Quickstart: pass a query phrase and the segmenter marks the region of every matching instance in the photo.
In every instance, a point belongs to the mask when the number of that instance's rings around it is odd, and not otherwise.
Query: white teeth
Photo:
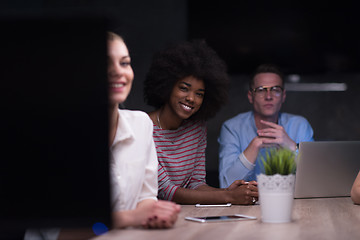
[[[193,108],[187,106],[183,104],[182,104],[185,109],[190,110]]]
[[[112,86],[111,87],[115,88],[119,88],[124,86],[124,84],[122,83],[114,83],[110,85]]]

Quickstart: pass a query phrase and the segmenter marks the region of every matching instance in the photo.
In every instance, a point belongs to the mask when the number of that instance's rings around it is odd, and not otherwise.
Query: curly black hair
[[[144,99],[147,104],[156,108],[160,108],[168,102],[173,88],[177,81],[185,78],[191,76],[204,81],[205,89],[205,93],[203,102],[198,112],[191,117],[191,119],[206,120],[214,116],[227,101],[228,95],[229,78],[227,72],[227,68],[225,63],[211,47],[203,40],[192,40],[194,41],[185,42],[172,46],[155,54],[151,65],[144,82]]]

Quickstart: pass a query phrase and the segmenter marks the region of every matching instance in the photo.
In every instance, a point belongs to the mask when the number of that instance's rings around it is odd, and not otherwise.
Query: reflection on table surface
[[[106,234],[97,237],[92,240],[133,239],[155,239],[159,240],[196,239],[218,239],[222,240],[233,239],[249,239],[253,240],[260,239],[342,239],[360,239],[360,205],[354,205],[349,197],[343,198],[294,199],[294,204],[292,222],[288,223],[261,223],[261,216],[260,205],[248,206],[233,205],[230,207],[219,207],[197,208],[193,205],[182,205],[182,209],[177,222],[172,229],[158,230],[132,229],[118,230],[111,230]],[[229,214],[243,214],[257,217],[257,220],[208,223],[201,223],[185,220],[186,216],[196,217],[201,216],[226,215]]]

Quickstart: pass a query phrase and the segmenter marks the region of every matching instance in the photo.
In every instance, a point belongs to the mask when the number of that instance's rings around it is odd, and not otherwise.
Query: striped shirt
[[[166,200],[172,200],[175,192],[180,187],[194,189],[201,185],[206,184],[205,179],[206,175],[205,166],[205,153],[207,142],[207,131],[205,122],[199,121],[187,121],[176,130],[164,130],[155,125],[154,126],[153,135],[158,157],[159,164],[158,171],[158,198]]]

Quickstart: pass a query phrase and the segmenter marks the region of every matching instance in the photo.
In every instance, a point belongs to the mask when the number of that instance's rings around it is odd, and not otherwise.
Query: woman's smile
[[[182,103],[180,103],[184,110],[188,112],[192,111],[192,110],[195,108]]]

